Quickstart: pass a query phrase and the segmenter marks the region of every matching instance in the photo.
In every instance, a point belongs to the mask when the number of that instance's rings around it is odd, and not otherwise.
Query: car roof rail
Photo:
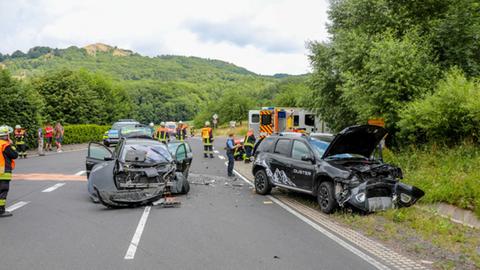
[[[304,137],[308,136],[304,133],[296,132],[280,132],[276,133],[273,133],[273,135],[281,136],[285,136],[300,137]]]

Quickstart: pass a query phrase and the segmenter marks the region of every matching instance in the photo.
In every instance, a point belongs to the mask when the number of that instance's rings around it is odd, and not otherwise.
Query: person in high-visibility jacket
[[[210,156],[210,158],[213,158],[213,132],[211,126],[210,128],[210,123],[211,122],[207,121],[201,131],[201,134],[204,147],[204,157],[207,158]]]
[[[253,150],[256,140],[253,130],[250,129],[247,133],[244,139],[244,150],[245,152],[243,156],[243,160],[247,163],[250,162],[250,158],[252,154]]]
[[[187,126],[181,121],[180,120],[176,129],[176,136],[178,140],[183,141],[185,140],[187,133]]]
[[[12,215],[11,213],[5,210],[7,196],[9,189],[10,181],[12,178],[12,173],[15,166],[15,160],[18,156],[14,145],[9,136],[12,131],[8,126],[0,126],[0,184],[0,217],[7,217]]]
[[[160,127],[156,130],[155,134],[155,138],[156,138],[161,142],[165,144],[167,144],[169,140],[169,134],[167,129],[165,126],[165,122],[161,122],[160,125]]]
[[[16,125],[15,128],[14,133],[15,145],[18,152],[20,158],[21,157],[26,158],[27,156],[26,147],[27,149],[26,142],[26,130],[21,127],[20,125]]]

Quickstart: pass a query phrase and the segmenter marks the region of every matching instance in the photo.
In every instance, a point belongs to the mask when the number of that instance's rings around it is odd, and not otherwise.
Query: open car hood
[[[322,158],[326,158],[332,156],[340,154],[357,154],[366,157],[370,157],[373,152],[382,139],[387,135],[387,129],[378,126],[368,125],[358,125],[346,128],[336,135],[323,154]]]

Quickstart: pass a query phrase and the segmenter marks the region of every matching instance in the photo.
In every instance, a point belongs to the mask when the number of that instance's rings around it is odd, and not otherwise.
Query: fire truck
[[[295,132],[310,133],[314,132],[329,133],[330,131],[327,125],[314,113],[306,109],[302,108],[269,107],[264,107],[259,110],[250,110],[248,119],[249,125],[249,129],[253,130],[256,137],[263,137],[273,134],[271,133],[288,132]]]

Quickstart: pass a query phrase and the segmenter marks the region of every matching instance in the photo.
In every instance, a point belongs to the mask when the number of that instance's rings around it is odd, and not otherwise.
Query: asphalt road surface
[[[230,269],[376,269],[373,265],[360,255],[354,253],[265,197],[254,194],[251,187],[239,178],[235,181],[226,177],[225,154],[223,149],[226,139],[216,139],[215,144],[216,153],[214,159],[203,159],[201,140],[191,137],[190,142],[194,151],[194,159],[190,173],[191,189],[190,194],[176,197],[182,204],[177,208],[162,208],[155,206],[130,209],[108,209],[101,205],[92,203],[87,194],[86,180],[82,180],[85,167],[86,150],[59,153],[17,161],[15,173],[26,180],[12,180],[7,206],[15,208],[13,217],[0,219],[0,240],[1,246],[0,269]],[[212,182],[206,186],[199,183]]]

